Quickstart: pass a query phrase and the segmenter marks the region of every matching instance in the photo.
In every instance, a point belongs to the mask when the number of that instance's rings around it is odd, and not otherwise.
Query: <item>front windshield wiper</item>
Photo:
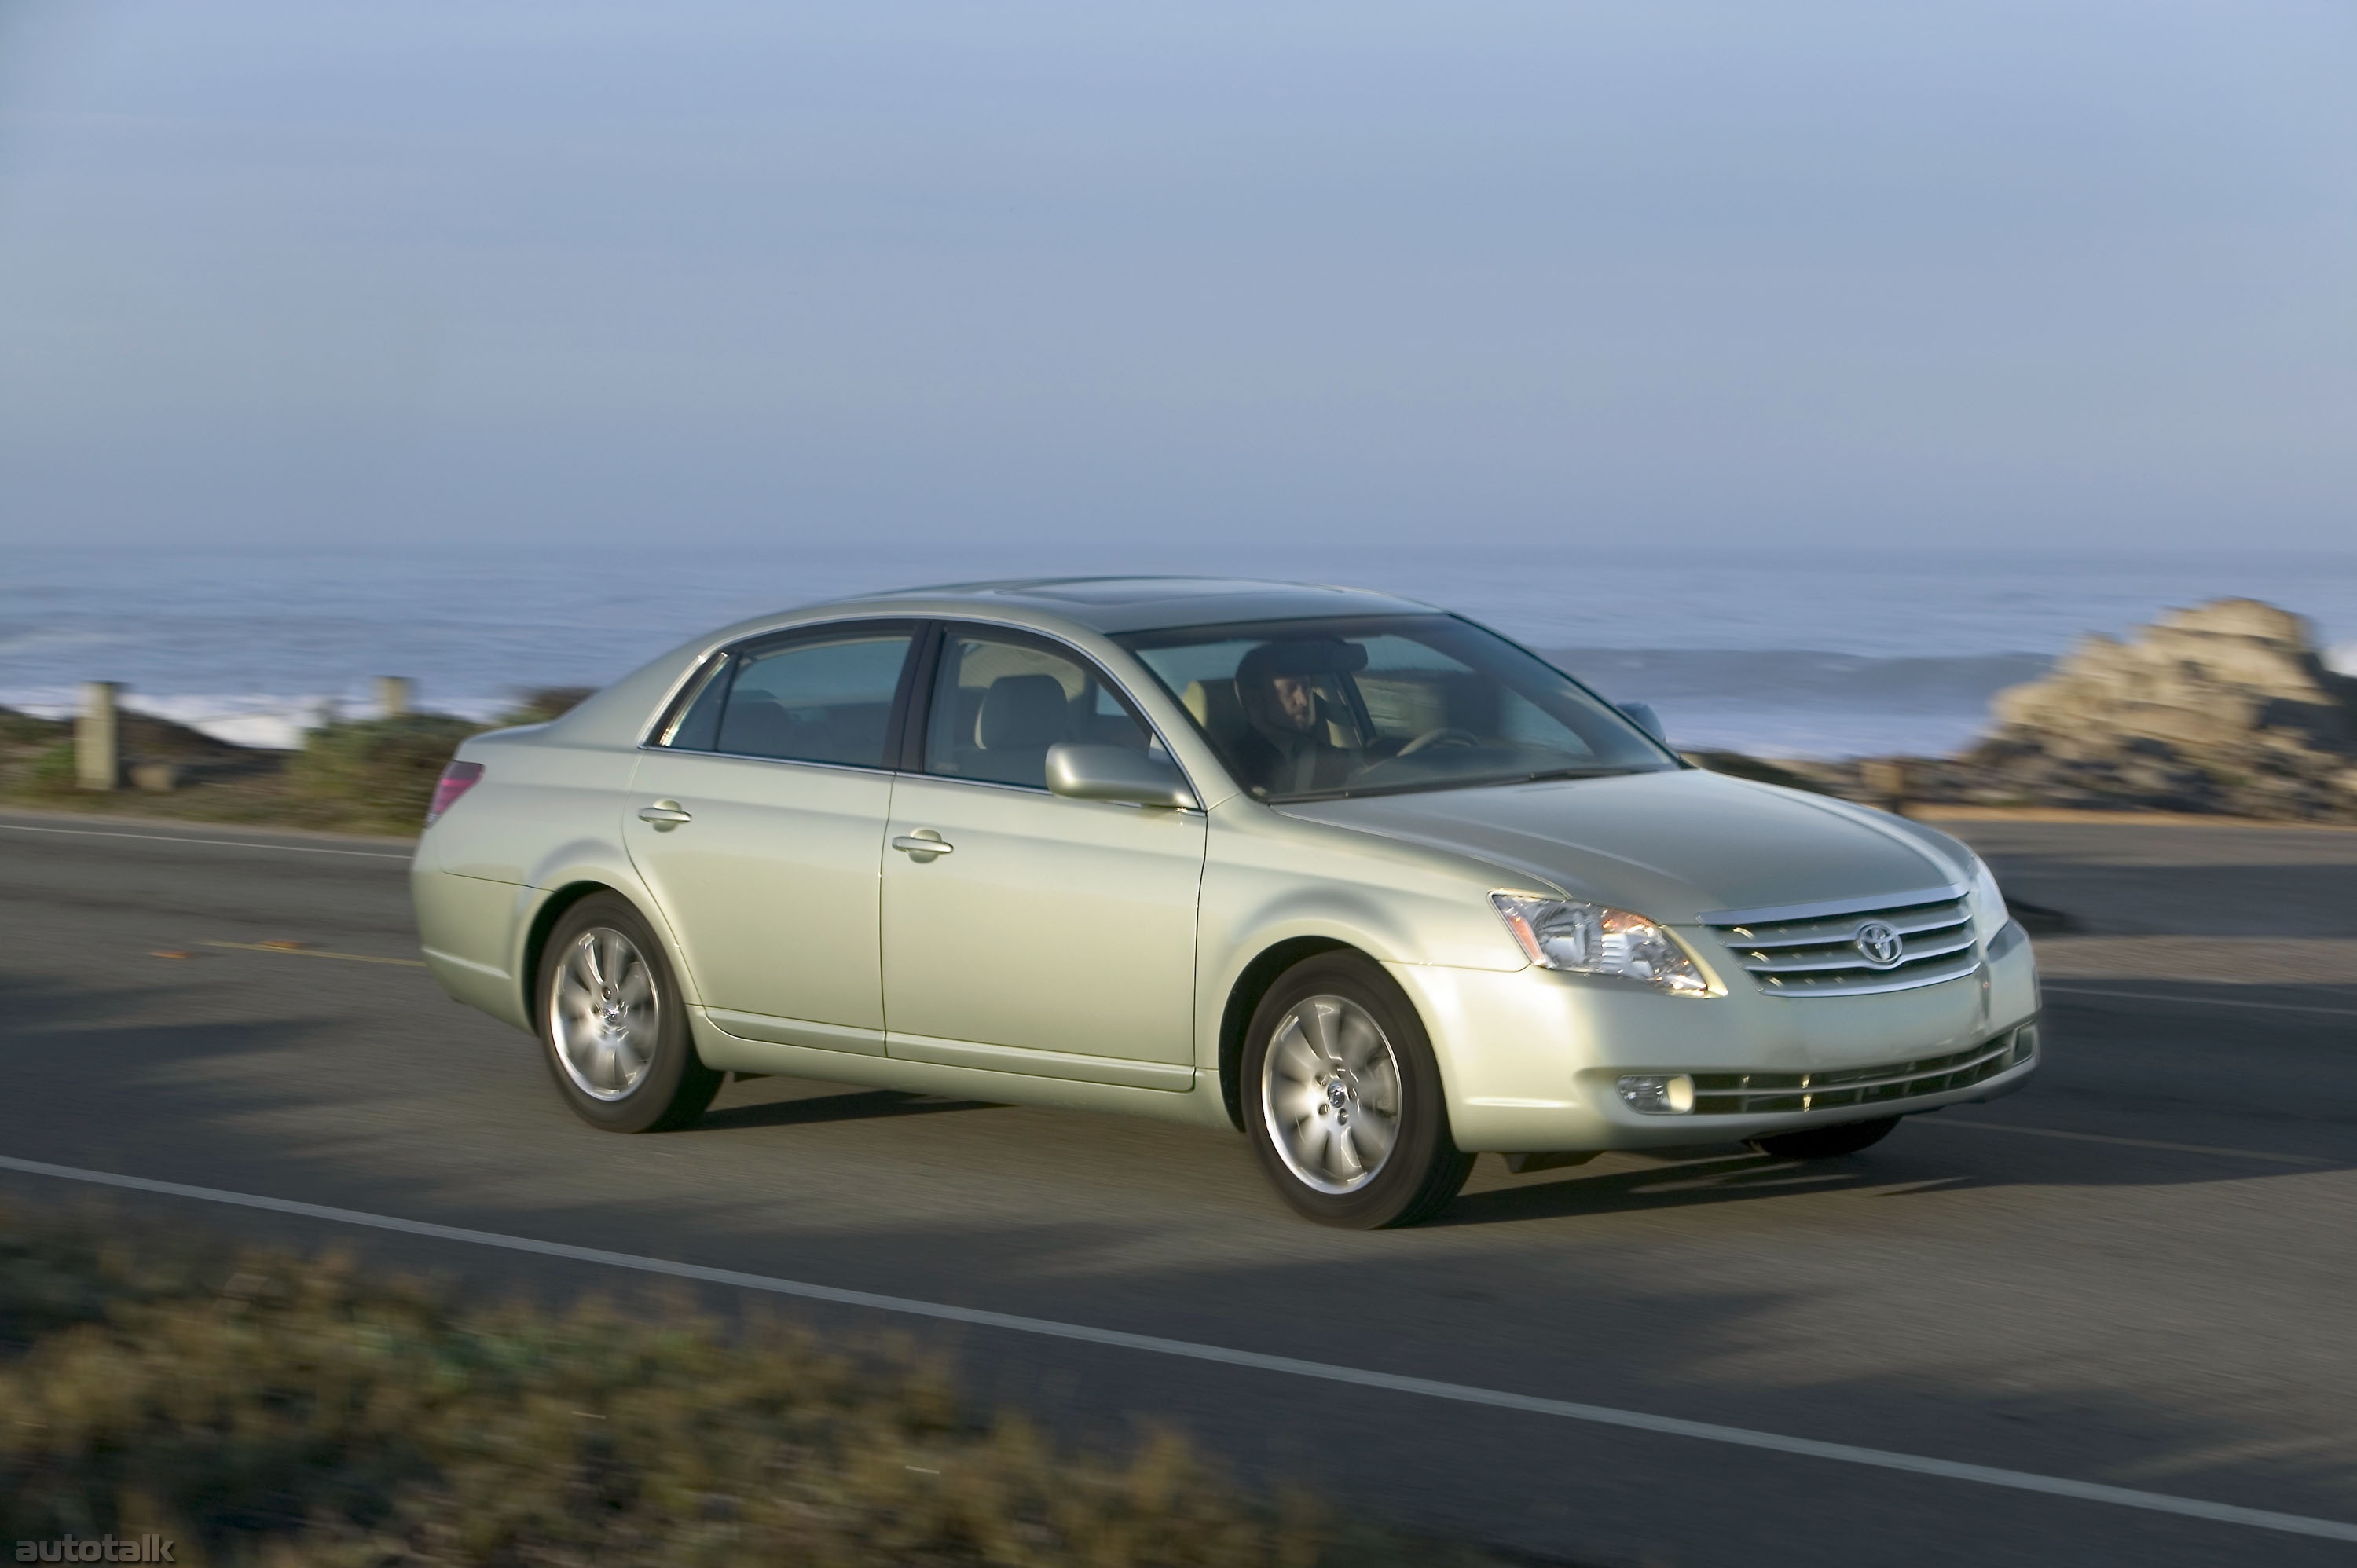
[[[1558,768],[1517,775],[1425,779],[1394,784],[1308,791],[1263,798],[1268,805],[1282,805],[1458,789],[1510,786],[1546,780],[1616,776],[1652,770],[1625,765]]]
[[[1505,784],[1518,784],[1562,779],[1619,776],[1654,769],[1631,765],[1606,765],[1602,766],[1571,767],[1536,771],[1517,777],[1491,781]]]

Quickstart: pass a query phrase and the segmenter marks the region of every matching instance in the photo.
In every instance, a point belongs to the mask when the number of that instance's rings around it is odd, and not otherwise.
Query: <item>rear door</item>
[[[923,704],[920,764],[897,782],[882,869],[885,1009],[891,1056],[1150,1087],[1184,1088],[1191,1081],[1195,929],[1206,838],[1203,814],[1056,797],[1045,789],[1046,749],[1063,740],[1157,750],[1162,744],[1126,700],[1087,659],[1059,644],[1001,628],[947,625]]]
[[[881,1054],[884,1021],[878,949],[878,859],[892,788],[891,757],[917,628],[913,622],[855,622],[802,629],[734,648],[640,758],[622,827],[632,858],[681,941],[697,991],[719,1027],[754,1038]]]

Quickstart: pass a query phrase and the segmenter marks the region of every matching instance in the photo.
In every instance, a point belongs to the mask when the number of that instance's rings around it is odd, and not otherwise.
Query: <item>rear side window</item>
[[[909,628],[870,628],[735,650],[682,716],[666,744],[673,749],[710,750],[738,756],[877,768],[886,766],[894,703],[913,639]]]

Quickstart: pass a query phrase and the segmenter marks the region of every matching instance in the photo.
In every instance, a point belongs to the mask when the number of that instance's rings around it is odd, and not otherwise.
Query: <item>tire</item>
[[[662,1132],[688,1126],[703,1114],[723,1083],[723,1075],[701,1063],[689,1033],[685,1008],[658,938],[635,907],[617,894],[598,893],[582,899],[563,912],[543,949],[536,983],[540,1035],[544,1058],[560,1092],[576,1113],[595,1127],[616,1133]]]
[[[1899,1118],[1890,1117],[1802,1130],[1751,1139],[1750,1145],[1761,1153],[1783,1158],[1815,1159],[1838,1157],[1858,1153],[1887,1136],[1899,1124]]]
[[[1342,1228],[1371,1229],[1413,1225],[1440,1211],[1461,1189],[1473,1164],[1451,1138],[1440,1077],[1422,1022],[1400,988],[1373,962],[1357,954],[1334,952],[1311,957],[1285,972],[1263,997],[1251,1020],[1243,1052],[1241,1094],[1248,1135],[1273,1185],[1289,1206],[1312,1221]]]

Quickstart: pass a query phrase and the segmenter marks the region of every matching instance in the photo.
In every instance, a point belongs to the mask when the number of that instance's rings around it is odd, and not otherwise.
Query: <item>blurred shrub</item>
[[[17,746],[47,745],[61,738],[70,738],[71,727],[69,723],[41,718],[5,707],[0,707],[0,746]]]
[[[69,738],[40,747],[23,767],[18,778],[18,789],[26,794],[46,797],[72,795],[79,789],[79,779],[74,742]]]
[[[545,723],[564,715],[597,692],[595,687],[547,687],[530,691],[518,704],[503,713],[499,720],[502,725],[518,725]]]
[[[1480,1561],[1359,1527],[1335,1535],[1298,1506],[1275,1509],[1237,1495],[1174,1436],[1149,1437],[1126,1456],[1060,1451],[1019,1421],[967,1422],[944,1376],[906,1352],[842,1355],[799,1330],[759,1320],[730,1335],[678,1302],[651,1320],[591,1304],[562,1316],[523,1307],[470,1310],[412,1283],[371,1281],[346,1262],[125,1246],[116,1227],[26,1228],[0,1216],[0,1326],[15,1353],[0,1370],[0,1536],[174,1535],[185,1562],[337,1564],[833,1564],[839,1568],[995,1563],[1102,1568],[1301,1568]]]
[[[288,762],[285,777],[299,796],[352,806],[382,822],[414,831],[429,805],[436,781],[458,745],[483,726],[448,714],[415,714],[389,718],[334,723],[309,733],[304,749]]]

